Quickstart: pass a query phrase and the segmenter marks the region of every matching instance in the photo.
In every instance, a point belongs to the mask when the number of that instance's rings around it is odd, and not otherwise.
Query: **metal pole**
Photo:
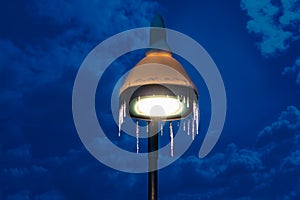
[[[149,133],[148,142],[148,171],[149,169],[148,176],[148,199],[151,200],[157,200],[157,191],[158,185],[157,187],[158,179],[157,163],[158,161],[158,133],[157,135],[158,129],[158,122],[156,121],[151,121],[153,122],[149,122],[148,129],[148,135]]]
[[[148,199],[151,200],[157,200],[157,193],[158,173],[157,169],[158,155],[158,121],[156,120],[152,120],[148,125],[148,135],[149,133],[148,142],[148,171],[149,169],[148,176]],[[169,51],[169,47],[166,41],[166,31],[164,30],[150,29],[150,48],[156,49],[157,51],[157,48]],[[151,27],[156,27],[165,28],[164,20],[163,19],[160,15],[156,15],[153,19],[151,23]]]

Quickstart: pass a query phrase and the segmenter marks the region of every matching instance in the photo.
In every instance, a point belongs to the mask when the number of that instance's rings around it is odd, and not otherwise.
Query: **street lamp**
[[[137,129],[136,133],[137,145],[136,143],[137,153],[139,152],[139,135],[138,124],[139,120],[147,120],[148,140],[148,198],[152,200],[157,199],[157,181],[158,139],[158,122],[169,121],[171,145],[171,156],[174,156],[173,135],[172,121],[186,118],[192,113],[193,117],[192,122],[188,121],[188,131],[190,131],[190,123],[192,128],[191,134],[198,133],[198,93],[197,89],[180,63],[173,57],[166,39],[166,34],[164,22],[161,16],[156,15],[151,23],[150,36],[150,49],[146,52],[146,56],[140,61],[136,65],[130,72],[120,90],[119,99],[120,103],[119,114],[119,135],[121,130],[121,126],[124,120],[123,118],[128,115],[132,118],[136,119],[136,125]]]

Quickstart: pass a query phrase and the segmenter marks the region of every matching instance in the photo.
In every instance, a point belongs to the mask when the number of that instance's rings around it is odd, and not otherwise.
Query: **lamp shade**
[[[192,112],[192,107],[193,103],[197,102],[198,97],[198,93],[197,89],[180,63],[174,58],[173,58],[171,53],[166,51],[156,51],[152,50],[147,52],[145,57],[139,62],[135,66],[130,72],[120,90],[120,106],[125,114],[129,114],[132,118],[150,120],[159,118],[161,120],[166,121],[180,119],[185,117]]]

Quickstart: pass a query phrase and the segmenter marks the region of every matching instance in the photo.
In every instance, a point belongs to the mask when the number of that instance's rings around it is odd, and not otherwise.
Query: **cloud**
[[[19,200],[23,199],[26,200],[30,200],[30,195],[28,191],[21,191],[15,194],[9,195],[8,195],[6,199],[9,200]]]
[[[114,1],[94,0],[87,3],[79,0],[71,1],[34,0],[24,6],[21,18],[26,18],[29,24],[25,24],[28,29],[23,30],[22,34],[7,34],[6,37],[0,38],[0,133],[0,199],[94,199],[101,196],[105,199],[111,199],[111,195],[120,200],[134,186],[143,185],[146,177],[142,175],[138,176],[116,172],[100,164],[83,149],[73,124],[71,105],[72,86],[78,69],[87,54],[101,41],[114,34],[132,28],[147,26],[154,13],[157,3],[149,1]],[[105,82],[107,87],[112,87],[113,80],[118,78],[126,69],[124,63],[132,62],[131,58],[116,61],[117,66],[107,71],[112,74]],[[139,196],[143,196],[146,192],[146,184],[144,188],[135,192]],[[134,199],[134,193],[128,195]],[[135,56],[135,53],[128,56]]]
[[[64,196],[58,191],[56,191],[52,190],[41,194],[33,195],[28,191],[24,190],[25,191],[21,191],[15,194],[8,195],[6,199],[7,200],[31,200],[29,199],[36,200],[65,200]]]
[[[296,0],[280,0],[276,1],[266,0],[259,1],[245,0],[241,0],[241,6],[242,10],[246,11],[250,19],[247,24],[247,28],[249,32],[257,35],[260,39],[258,45],[261,52],[264,56],[272,56],[278,53],[286,51],[293,42],[299,40],[299,36],[300,12],[299,2]]]
[[[292,152],[289,156],[284,159],[280,167],[282,169],[283,173],[294,173],[292,174],[298,173],[298,172],[300,165],[300,150],[295,150],[297,151]]]
[[[61,141],[56,145],[65,144],[65,150],[69,148],[68,144],[74,143],[74,140],[67,141],[70,136],[66,133],[74,133],[74,138],[76,137],[71,114],[71,99],[72,87],[77,70],[88,53],[102,40],[109,36],[128,29],[147,25],[153,14],[156,3],[148,1],[113,1],[98,1],[94,0],[87,3],[79,0],[73,1],[43,0],[41,1],[33,1],[24,8],[23,18],[30,19],[29,23],[46,30],[36,30],[36,40],[21,40],[13,35],[5,38],[0,38],[0,78],[1,82],[0,87],[1,94],[0,99],[0,131],[5,134],[0,135],[1,142],[15,146],[23,145],[25,143],[32,142],[32,152],[37,153],[39,148],[50,150],[54,142]],[[130,58],[126,60],[120,60],[115,63],[116,67],[110,71],[111,77],[105,82],[108,88],[113,86],[113,81],[125,71],[124,63],[130,62]],[[33,31],[29,29],[24,31],[23,35]],[[42,142],[37,141],[49,141],[46,145]],[[62,150],[57,147],[57,151]]]
[[[30,145],[23,145],[16,148],[10,149],[7,150],[7,155],[6,155],[7,157],[19,160],[29,161],[30,160],[32,156],[30,152]]]
[[[93,38],[106,37],[111,34],[126,30],[130,28],[135,28],[141,26],[148,26],[150,17],[152,17],[154,10],[158,5],[154,2],[138,0],[137,1],[125,0],[108,1],[102,0],[93,0],[88,3],[79,0],[71,1],[73,2],[54,0],[55,1],[47,0],[43,0],[37,1],[35,5],[31,7],[40,17],[50,17],[58,25],[79,29],[83,29],[87,35]]]
[[[289,106],[286,111],[283,111],[279,117],[277,121],[273,122],[270,126],[268,126],[261,131],[258,136],[258,145],[265,145],[272,142],[276,139],[276,143],[279,143],[286,139],[291,140],[298,142],[294,137],[298,136],[300,129],[300,111],[294,106]]]
[[[167,174],[160,173],[160,177],[168,177],[166,178],[160,178],[164,180],[162,190],[168,190],[162,199],[169,199],[167,198],[176,199],[220,199],[236,199],[244,197],[246,195],[250,195],[256,181],[256,174],[263,170],[262,162],[259,153],[250,149],[240,149],[234,144],[229,144],[224,153],[220,153],[216,154],[211,157],[201,160],[195,157],[190,157],[181,159],[174,165],[170,167],[174,170],[173,173],[168,170]],[[180,191],[179,197],[175,198],[177,195],[176,191]]]
[[[147,178],[145,174],[129,174],[116,171],[100,164],[96,159],[92,158],[84,148],[69,150],[66,154],[59,156],[47,157],[29,162],[23,168],[17,167],[8,167],[0,171],[0,183],[5,183],[5,187],[0,187],[0,193],[5,194],[4,199],[27,199],[25,198],[34,199],[76,199],[80,198],[85,199],[94,199],[97,197],[101,197],[101,199],[122,199],[125,195],[130,199],[140,199],[146,197],[147,182]]]
[[[160,185],[165,192],[162,199],[271,199],[296,199],[300,197],[299,189],[300,187],[300,159],[299,155],[300,141],[300,112],[295,106],[289,106],[286,110],[281,113],[277,120],[262,130],[258,135],[257,142],[253,148],[239,148],[234,144],[229,144],[223,153],[218,153],[200,160],[192,156],[180,159],[167,169],[160,172]]]
[[[39,199],[46,200],[63,200],[67,199],[60,193],[62,192],[51,190],[53,191],[50,191],[40,194],[35,195],[33,198],[35,200],[41,200]]]
[[[78,0],[72,1],[58,1],[43,0],[32,2],[27,8],[33,24],[39,27],[47,27],[42,34],[37,36],[35,41],[21,41],[11,37],[1,39],[0,72],[0,105],[1,109],[0,120],[0,159],[0,186],[0,198],[7,199],[93,199],[100,197],[102,199],[122,199],[125,195],[130,199],[144,199],[147,195],[147,176],[143,174],[129,174],[118,172],[102,165],[83,148],[73,126],[70,106],[72,86],[77,69],[89,51],[108,36],[126,29],[147,25],[156,4],[149,1],[92,1],[88,3]],[[160,193],[163,199],[207,199],[267,199],[271,195],[288,199],[299,197],[299,183],[297,178],[299,173],[299,119],[299,111],[294,107],[289,107],[276,121],[261,132],[255,148],[240,148],[234,144],[228,145],[224,153],[218,153],[201,160],[192,156],[182,159],[160,172]],[[288,14],[292,7],[287,5],[282,16],[280,30],[276,34],[272,32],[274,27],[262,17],[258,19],[270,27],[257,25],[258,21],[253,20],[249,27],[266,41],[261,46],[267,54],[285,50],[291,42],[297,39],[294,35],[294,24],[297,24],[297,15]],[[277,12],[277,8],[265,9],[263,16],[274,16]],[[250,16],[258,14],[254,4]],[[115,70],[112,74],[116,76],[124,72]],[[279,153],[284,146],[284,152]]]
[[[3,176],[18,177],[16,178],[24,177],[29,175],[29,170],[26,168],[7,168],[9,169],[4,169],[2,174]]]
[[[290,106],[281,113],[276,121],[264,128],[258,135],[255,147],[241,148],[234,144],[229,144],[223,153],[217,153],[203,159],[192,156],[182,158],[166,168],[159,171],[159,194],[161,199],[268,199],[272,198],[285,199],[297,199],[300,195],[300,161],[299,157],[300,137],[300,112],[295,106]],[[84,147],[77,149],[72,149],[61,155],[45,156],[38,159],[34,159],[30,146],[26,145],[4,151],[4,154],[16,157],[23,155],[29,155],[22,167],[18,164],[8,164],[1,172],[0,183],[6,181],[6,186],[0,193],[5,194],[4,198],[17,199],[24,199],[29,198],[34,199],[45,198],[72,199],[80,197],[84,199],[93,199],[101,195],[101,199],[121,199],[125,195],[131,199],[141,199],[146,198],[147,191],[147,174],[129,174],[116,171],[102,165],[87,152]]]
[[[130,28],[134,28],[143,26],[147,26],[153,14],[156,3],[148,1],[136,1],[133,3],[130,1],[103,1],[93,0],[88,3],[77,0],[72,2],[55,0],[44,0],[40,1],[33,1],[27,6],[26,11],[28,16],[23,16],[31,19],[32,23],[36,23],[37,28],[43,28],[39,24],[49,25],[49,32],[43,33],[37,38],[38,42],[24,41],[21,43],[14,37],[0,40],[0,49],[2,53],[0,57],[1,69],[1,89],[14,89],[19,91],[26,87],[29,88],[49,82],[54,82],[61,78],[69,68],[78,68],[91,49],[107,37]],[[58,31],[53,33],[53,29]]]
[[[250,18],[247,24],[247,28],[249,32],[255,34],[259,39],[258,46],[262,55],[266,57],[278,56],[280,53],[285,52],[289,49],[291,45],[298,45],[300,37],[300,7],[299,0],[275,0],[277,1],[269,0],[254,1],[250,0],[241,0],[241,7],[247,14]],[[283,74],[296,74],[296,83],[300,86],[300,69],[299,65],[300,61],[298,57],[293,66],[284,68]]]
[[[293,66],[288,67],[284,68],[283,75],[296,74],[296,82],[299,86],[300,84],[300,58],[296,59],[296,60]]]

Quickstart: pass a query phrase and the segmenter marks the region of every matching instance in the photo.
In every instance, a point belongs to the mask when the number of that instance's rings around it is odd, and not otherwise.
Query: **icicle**
[[[170,122],[170,135],[171,143],[170,141],[171,151],[171,157],[175,156],[174,155],[174,146],[173,133],[172,122]]]
[[[196,117],[196,103],[197,102],[193,101],[193,113],[192,128],[192,139],[194,140],[195,133],[195,129]]]
[[[186,97],[184,95],[183,99],[183,103],[186,103]]]
[[[199,108],[197,103],[196,108],[196,134],[198,134],[199,126]]]
[[[184,121],[183,128],[184,132],[186,129],[186,121]]]
[[[195,134],[195,123],[194,122],[196,121],[192,120],[192,140],[194,140]]]
[[[161,136],[163,136],[163,122],[160,122],[160,128]]]
[[[188,120],[188,135],[190,135],[190,120]]]
[[[124,119],[123,116],[123,105],[121,105],[119,109],[119,125],[118,123],[119,128],[118,135],[120,138],[121,131],[121,127]]]
[[[136,122],[136,152],[138,155],[139,151],[139,130],[138,119]]]
[[[123,108],[123,116],[125,119],[126,115],[126,103],[124,101]]]
[[[147,122],[146,125],[146,131],[148,134],[149,130],[149,122]]]
[[[196,103],[197,102],[193,101],[193,114],[192,112],[193,116],[193,120],[197,119],[196,118],[196,114],[195,116],[196,112],[195,109],[196,111]]]
[[[187,100],[187,108],[189,108],[189,98],[188,96],[186,102]]]

